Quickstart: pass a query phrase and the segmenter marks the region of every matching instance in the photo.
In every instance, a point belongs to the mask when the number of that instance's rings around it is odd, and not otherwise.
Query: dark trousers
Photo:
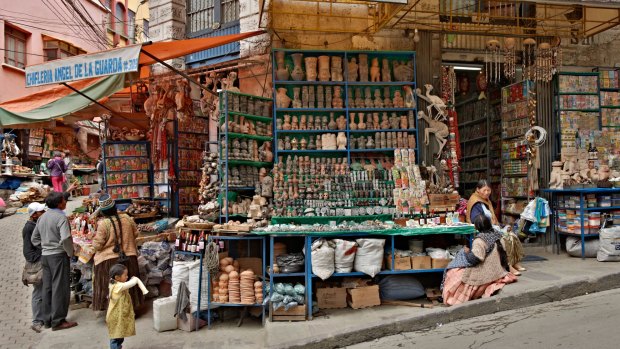
[[[124,341],[124,338],[116,338],[114,339],[110,339],[110,348],[113,349],[121,349]]]
[[[43,285],[43,317],[45,324],[55,327],[63,323],[66,319],[68,312],[70,300],[70,260],[66,253],[51,255],[42,255]]]

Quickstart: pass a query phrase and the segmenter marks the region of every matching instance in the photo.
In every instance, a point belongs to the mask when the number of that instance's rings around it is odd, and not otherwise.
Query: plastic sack
[[[285,304],[287,304],[293,302],[294,300],[292,296],[287,295],[285,296],[284,297],[282,302]]]
[[[408,300],[417,298],[427,295],[423,286],[413,275],[389,275],[384,277],[379,282],[380,294],[381,300]]]
[[[335,239],[331,241],[334,243],[335,255],[335,272],[340,273],[348,273],[352,271],[355,259],[355,255],[357,250],[357,244],[353,241],[344,240],[340,239]]]
[[[324,239],[319,239],[312,243],[311,249],[312,271],[313,273],[323,280],[328,279],[334,273],[335,269],[335,252],[331,242]]]
[[[200,283],[199,275],[200,271],[200,261],[194,261],[189,266],[189,281],[188,286],[190,293],[190,303],[191,307],[190,311],[193,312],[198,310],[198,290]],[[203,268],[203,275],[201,289],[201,299],[200,310],[204,310],[208,309],[208,284],[206,274],[206,270],[207,269]]]
[[[426,251],[429,256],[433,259],[449,259],[450,255],[448,251],[444,249],[438,248],[427,248]]]
[[[383,256],[383,251],[385,243],[385,239],[371,239],[364,238],[356,240],[358,246],[354,263],[354,271],[362,272],[372,277],[373,277],[381,271]]]
[[[305,293],[305,287],[302,285],[298,283],[294,286],[295,293],[298,295],[304,295]]]
[[[285,284],[284,290],[286,291],[284,293],[287,295],[292,296],[296,294],[292,285],[290,284]]]
[[[275,293],[276,292],[281,294],[285,294],[285,285],[282,283],[276,283],[274,286]]]
[[[285,297],[281,294],[277,292],[274,292],[271,297],[271,299],[272,301],[277,303],[278,302],[282,302],[284,298]]]
[[[295,302],[291,302],[287,304],[286,303],[284,307],[285,311],[289,311],[288,310],[297,306],[298,306],[298,303]]]
[[[305,301],[305,297],[302,295],[295,295],[297,296],[293,296],[294,301],[299,304],[302,305],[303,305]]]
[[[184,282],[189,286],[189,265],[195,262],[192,262],[175,261],[172,268],[172,297],[176,297],[178,290],[179,285]]]
[[[280,255],[276,257],[276,261],[282,273],[293,273],[302,272],[304,268],[305,264],[305,259],[303,253],[291,253],[293,254]]]
[[[614,227],[610,228],[601,229],[599,233],[599,248],[596,256],[597,260],[601,262],[612,261],[620,261],[620,227]]]
[[[581,247],[581,239],[578,237],[572,237],[570,236],[566,238],[566,250],[568,254],[573,257],[581,257],[582,250]],[[599,240],[595,239],[589,239],[585,241],[585,258],[593,258],[597,257],[597,253],[600,245]]]

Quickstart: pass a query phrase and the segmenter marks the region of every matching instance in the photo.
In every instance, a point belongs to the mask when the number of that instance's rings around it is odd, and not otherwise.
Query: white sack
[[[322,238],[317,240],[312,244],[311,249],[312,271],[313,273],[323,280],[327,279],[333,274],[335,270],[334,261],[334,249],[331,242],[330,242]]]
[[[362,272],[372,277],[378,274],[381,270],[384,251],[385,239],[371,239],[364,238],[356,240],[358,246],[354,263],[354,271]]]
[[[335,272],[340,273],[348,273],[352,271],[356,253],[357,248],[357,244],[353,241],[344,240],[340,239],[336,239],[332,240],[335,246]]]

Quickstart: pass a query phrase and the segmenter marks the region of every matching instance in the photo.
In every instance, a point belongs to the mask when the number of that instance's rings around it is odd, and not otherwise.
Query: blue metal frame
[[[352,112],[406,112],[413,111],[415,125],[406,130],[381,130],[385,132],[402,132],[415,133],[416,141],[415,153],[417,162],[419,162],[419,141],[417,113],[417,96],[416,100],[416,108],[353,108],[348,105],[348,99],[349,87],[372,86],[378,87],[399,86],[409,85],[413,89],[417,88],[416,79],[416,51],[353,51],[319,50],[272,49],[272,67],[276,64],[276,52],[281,51],[289,53],[301,53],[313,55],[329,54],[341,56],[344,60],[343,81],[339,82],[328,81],[324,82],[318,81],[277,81],[276,76],[276,69],[272,69],[274,103],[273,108],[274,161],[278,162],[278,154],[300,153],[306,154],[317,153],[346,153],[349,165],[351,161],[351,153],[362,152],[375,152],[388,151],[394,149],[350,149],[350,143],[351,133],[359,133],[361,132],[349,129],[350,121],[348,115]],[[410,56],[413,63],[414,71],[412,82],[370,82],[348,81],[348,67],[349,55],[356,55],[364,54],[387,57]],[[275,101],[278,87],[285,87],[290,85],[297,86],[311,85],[342,86],[344,90],[342,96],[344,108],[277,108]],[[335,131],[293,131],[277,130],[275,121],[278,115],[285,112],[345,112],[346,124],[346,129]],[[348,140],[346,150],[330,151],[323,150],[289,151],[278,149],[277,142],[279,133],[334,133],[337,132],[345,132]],[[372,134],[372,130],[363,130]]]
[[[608,194],[620,193],[620,188],[598,188],[594,189],[546,189],[542,191],[551,194],[551,204],[553,219],[553,223],[551,226],[552,240],[554,244],[553,248],[558,255],[561,249],[560,240],[560,235],[573,236],[577,235],[571,233],[556,231],[556,227],[558,224],[558,219],[557,210],[579,210],[581,227],[580,231],[581,245],[581,254],[582,260],[585,259],[585,237],[599,237],[598,233],[585,234],[584,227],[585,218],[584,217],[584,213],[590,211],[620,210],[620,207],[615,206],[607,207],[585,207],[585,196],[589,194],[601,195]],[[580,198],[580,209],[575,208],[559,207],[557,203],[558,200],[558,196],[570,195],[574,195],[578,194]]]
[[[114,141],[110,142],[104,142],[102,145],[103,177],[103,181],[102,186],[103,190],[107,192],[108,187],[121,187],[140,186],[149,187],[149,194],[148,198],[153,198],[154,191],[153,184],[154,180],[153,178],[154,174],[151,159],[150,148],[150,142],[146,141]],[[146,170],[137,170],[131,172],[147,172],[148,176],[148,183],[143,185],[128,184],[114,185],[107,185],[107,161],[114,159],[122,159],[125,158],[127,159],[132,158],[145,158],[149,160],[149,168]],[[146,155],[116,156],[108,156],[106,147],[115,145],[140,145],[146,147]],[[118,201],[129,201],[133,198],[121,198],[114,200]],[[124,172],[128,172],[126,171],[111,171],[111,173]]]

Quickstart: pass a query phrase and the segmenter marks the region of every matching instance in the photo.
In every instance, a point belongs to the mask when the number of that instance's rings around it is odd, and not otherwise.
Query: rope
[[[204,265],[212,276],[213,277],[218,273],[219,269],[219,265],[218,246],[215,242],[212,241],[205,246],[205,253],[203,261]]]

